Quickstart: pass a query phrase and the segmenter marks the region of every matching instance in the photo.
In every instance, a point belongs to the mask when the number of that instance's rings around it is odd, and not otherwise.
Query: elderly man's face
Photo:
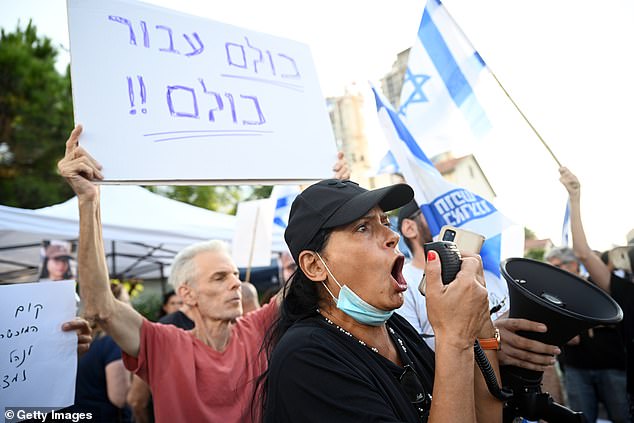
[[[223,252],[202,252],[195,256],[196,274],[196,282],[191,286],[192,297],[187,299],[188,305],[196,305],[203,317],[221,320],[232,320],[241,316],[243,312],[242,307],[241,283],[238,269],[229,255]],[[191,304],[192,300],[196,304]]]
[[[574,261],[567,262],[563,261],[559,258],[550,258],[548,260],[549,264],[577,275],[579,274],[580,270],[578,262]]]
[[[380,208],[376,207],[360,219],[346,226],[333,230],[325,247],[322,256],[334,276],[341,285],[346,285],[364,300],[377,308],[384,310],[392,310],[400,307],[404,300],[403,292],[407,289],[407,284],[401,274],[404,258],[398,251],[397,246],[399,238],[398,234],[391,230],[387,216]],[[329,276],[328,286],[335,296],[338,296],[339,288]]]

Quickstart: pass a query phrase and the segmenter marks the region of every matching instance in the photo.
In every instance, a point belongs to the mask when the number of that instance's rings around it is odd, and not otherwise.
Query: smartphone
[[[455,243],[460,251],[472,254],[479,254],[482,246],[485,240],[485,237],[477,233],[447,225],[446,225],[441,228],[439,236],[439,240],[446,241],[450,241]]]
[[[482,246],[485,240],[485,237],[477,233],[447,225],[446,225],[441,228],[439,235],[439,241],[447,241],[455,243],[459,251],[472,254],[479,254]],[[424,275],[418,288],[422,295],[425,295],[426,281],[426,277]]]

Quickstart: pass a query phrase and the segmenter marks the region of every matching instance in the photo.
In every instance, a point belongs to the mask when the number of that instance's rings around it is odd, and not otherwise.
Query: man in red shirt
[[[266,360],[259,352],[264,334],[277,314],[277,301],[273,301],[258,311],[242,318],[241,287],[238,270],[222,242],[216,241],[191,246],[185,249],[175,261],[188,267],[186,280],[179,281],[178,293],[191,311],[196,328],[189,332],[170,326],[150,322],[128,305],[116,300],[110,293],[108,272],[103,247],[99,205],[99,188],[89,180],[100,178],[99,165],[77,144],[80,128],[72,133],[67,145],[65,158],[59,164],[60,171],[77,194],[80,212],[80,236],[78,258],[81,292],[87,318],[95,320],[111,335],[122,350],[126,367],[136,373],[149,384],[153,393],[157,422],[214,421],[233,422],[256,421],[258,416],[251,416],[254,380],[265,370]]]
[[[126,367],[136,373],[150,385],[155,403],[155,417],[157,422],[240,422],[259,421],[259,407],[251,407],[256,379],[266,369],[266,357],[259,352],[265,333],[277,315],[279,298],[242,318],[241,289],[238,270],[223,242],[215,241],[194,245],[184,249],[174,261],[186,267],[179,274],[188,275],[177,283],[177,292],[191,312],[195,325],[192,331],[186,332],[176,327],[149,322],[130,306],[115,299],[111,294],[103,244],[99,199],[99,187],[90,181],[102,179],[101,167],[78,143],[82,128],[78,125],[72,132],[66,144],[66,154],[57,166],[78,197],[80,221],[80,236],[78,256],[80,290],[87,318],[96,320],[112,337],[122,350]],[[334,168],[337,177],[345,177],[350,174],[341,152]]]

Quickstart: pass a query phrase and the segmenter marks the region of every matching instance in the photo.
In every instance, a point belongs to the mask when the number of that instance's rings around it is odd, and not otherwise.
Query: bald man
[[[252,284],[248,282],[242,282],[241,286],[242,298],[242,302],[243,314],[247,314],[251,311],[259,309],[260,305],[258,297],[258,293],[256,287]]]

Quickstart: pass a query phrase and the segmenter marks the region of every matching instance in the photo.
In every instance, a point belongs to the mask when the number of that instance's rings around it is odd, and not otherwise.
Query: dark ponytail
[[[267,369],[257,378],[252,407],[261,407],[263,417],[268,385],[268,367],[274,349],[288,329],[295,323],[315,315],[320,301],[320,286],[305,275],[298,264],[297,269],[286,283],[283,289],[283,298],[280,305],[279,316],[266,333],[259,354],[266,354],[267,363]],[[321,229],[305,249],[318,252],[323,251],[332,229]]]

